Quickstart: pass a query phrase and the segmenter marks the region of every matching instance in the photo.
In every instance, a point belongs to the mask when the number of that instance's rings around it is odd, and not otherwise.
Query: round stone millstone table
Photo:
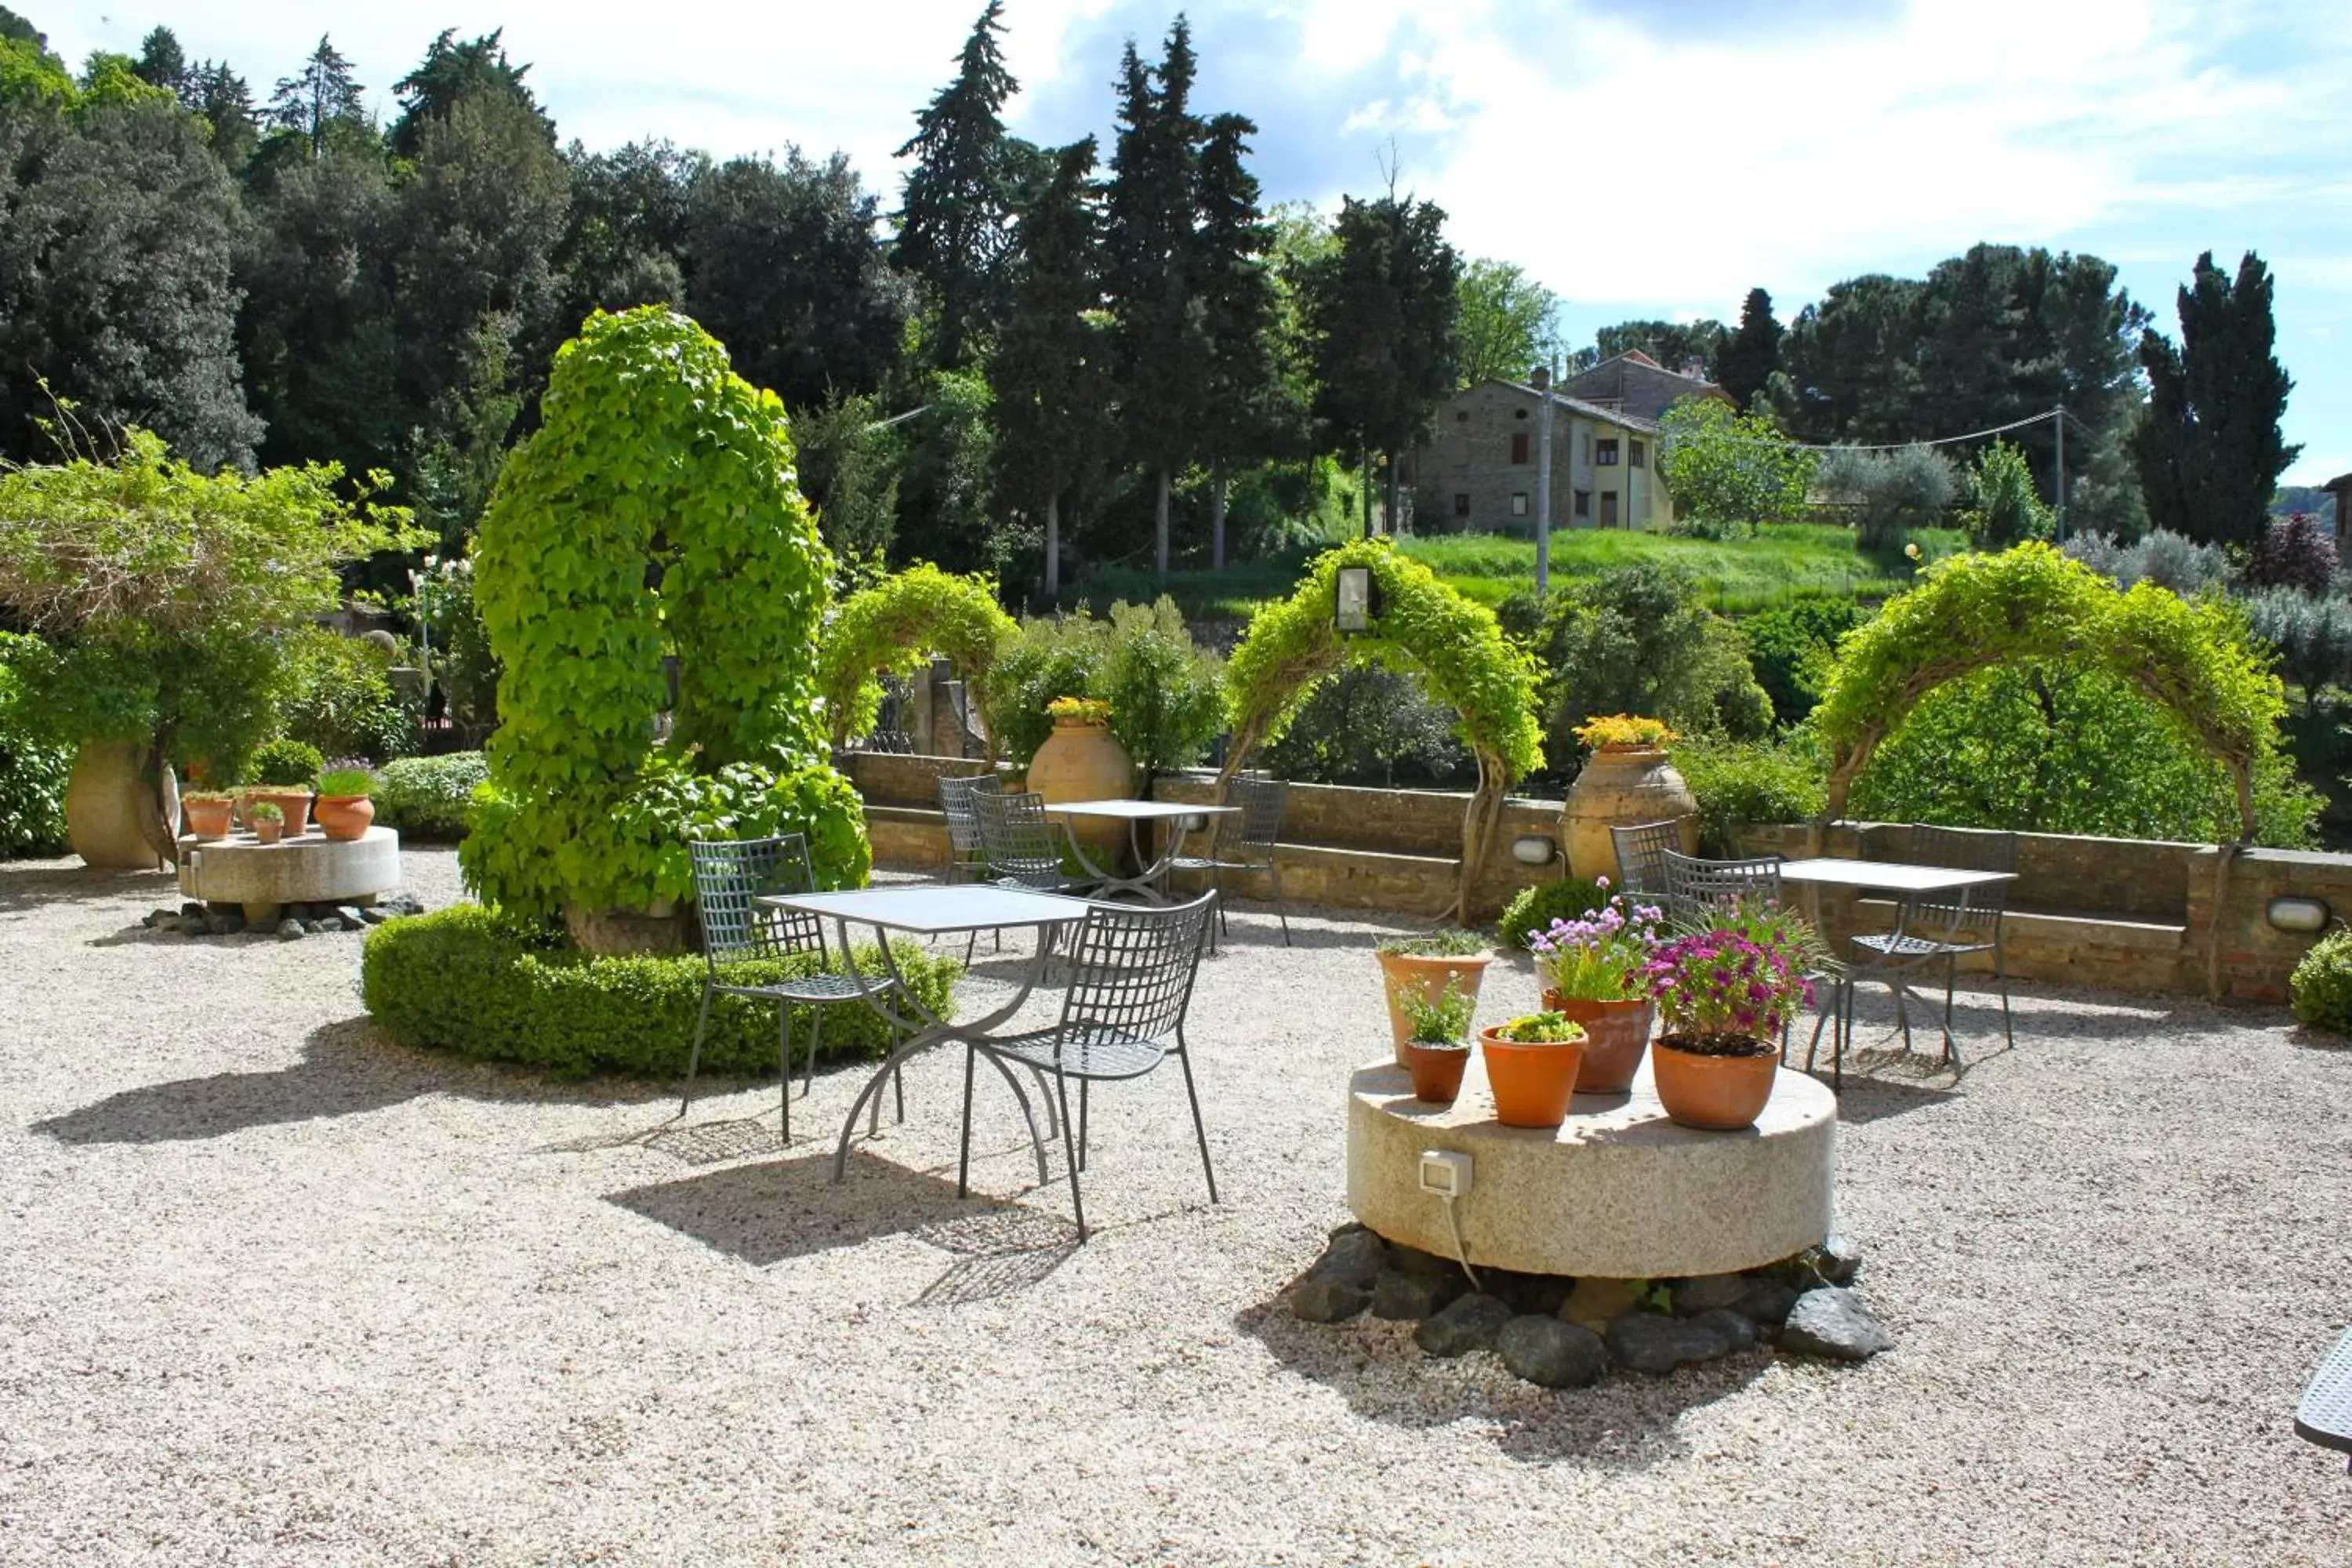
[[[183,839],[178,879],[184,895],[211,904],[238,904],[251,925],[273,920],[288,903],[364,903],[400,883],[399,835],[391,828],[371,826],[358,840],[331,841],[316,831],[266,846],[246,834],[207,842]]]
[[[1415,1100],[1406,1070],[1384,1061],[1358,1069],[1351,1078],[1348,1144],[1348,1199],[1358,1219],[1380,1236],[1449,1258],[1456,1252],[1443,1201],[1420,1186],[1420,1155],[1429,1150],[1459,1152],[1472,1160],[1469,1191],[1454,1204],[1471,1264],[1538,1274],[1616,1279],[1670,1279],[1732,1272],[1772,1263],[1823,1242],[1832,1228],[1837,1100],[1828,1089],[1806,1075],[1780,1069],[1770,1099],[1754,1128],[1734,1132],[1686,1130],[1669,1121],[1657,1100],[1646,1058],[1628,1094],[1577,1096],[1558,1131],[1508,1128],[1497,1123],[1481,1065],[1474,1064],[1453,1107]]]

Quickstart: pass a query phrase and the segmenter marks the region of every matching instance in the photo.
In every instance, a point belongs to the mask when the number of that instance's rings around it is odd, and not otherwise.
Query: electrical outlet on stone
[[[1470,1154],[1454,1151],[1427,1150],[1421,1152],[1419,1163],[1419,1183],[1422,1189],[1443,1197],[1456,1198],[1465,1197],[1471,1189],[1473,1163]]]

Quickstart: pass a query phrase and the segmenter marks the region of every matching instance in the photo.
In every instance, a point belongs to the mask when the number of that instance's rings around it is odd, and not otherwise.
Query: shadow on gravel
[[[0,920],[51,912],[61,907],[102,904],[133,897],[150,900],[156,907],[167,902],[177,908],[182,899],[174,874],[169,871],[117,871],[95,869],[77,864],[67,866],[0,863]]]
[[[1411,1325],[1361,1318],[1328,1326],[1298,1321],[1278,1297],[1236,1315],[1235,1327],[1260,1342],[1284,1366],[1338,1393],[1359,1415],[1418,1431],[1465,1422],[1490,1434],[1497,1448],[1511,1458],[1533,1463],[1571,1458],[1600,1468],[1635,1472],[1689,1453],[1676,1425],[1685,1412],[1740,1393],[1775,1363],[1769,1348],[1741,1352],[1657,1377],[1613,1370],[1591,1388],[1549,1390],[1504,1372],[1493,1352],[1480,1352],[1452,1362],[1428,1357],[1410,1342]]]

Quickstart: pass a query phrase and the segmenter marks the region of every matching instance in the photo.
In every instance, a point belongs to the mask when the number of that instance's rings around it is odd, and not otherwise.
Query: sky
[[[1982,239],[2098,254],[2171,331],[2176,291],[2203,250],[2230,268],[2251,248],[2274,271],[2280,356],[2295,380],[2285,436],[2305,447],[2284,482],[2312,483],[2352,470],[2352,4],[2345,0],[1192,0],[1201,112],[1242,111],[1259,124],[1254,163],[1268,203],[1378,194],[1389,183],[1446,209],[1449,237],[1465,254],[1515,261],[1561,296],[1571,342],[1630,317],[1734,319],[1748,288],[1768,288],[1784,321],[1838,279],[1874,271],[1912,277]],[[566,137],[599,149],[656,135],[717,153],[845,150],[869,186],[895,201],[914,111],[947,79],[981,0],[680,0],[654,9],[601,0],[444,0],[435,8],[308,0],[11,0],[77,66],[92,47],[132,51],[150,26],[170,25],[192,58],[226,58],[263,95],[328,33],[381,107],[442,26],[467,36],[497,28]],[[1007,113],[1013,132],[1045,143],[1109,132],[1119,50],[1131,37],[1152,59],[1178,7],[1171,0],[1005,0],[1007,61],[1023,88]]]

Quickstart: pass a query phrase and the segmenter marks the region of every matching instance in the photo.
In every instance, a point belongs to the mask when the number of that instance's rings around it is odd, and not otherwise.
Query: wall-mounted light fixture
[[[1337,572],[1335,581],[1334,627],[1341,635],[1370,633],[1371,619],[1379,611],[1377,587],[1369,566],[1341,566]]]
[[[1518,863],[1533,866],[1549,864],[1555,857],[1558,851],[1557,841],[1550,837],[1542,835],[1521,835],[1513,839],[1512,855]]]
[[[2281,897],[2270,900],[2266,909],[2266,921],[2273,929],[2286,932],[2315,933],[2325,930],[2330,919],[2329,906],[2324,900],[2305,898]]]

